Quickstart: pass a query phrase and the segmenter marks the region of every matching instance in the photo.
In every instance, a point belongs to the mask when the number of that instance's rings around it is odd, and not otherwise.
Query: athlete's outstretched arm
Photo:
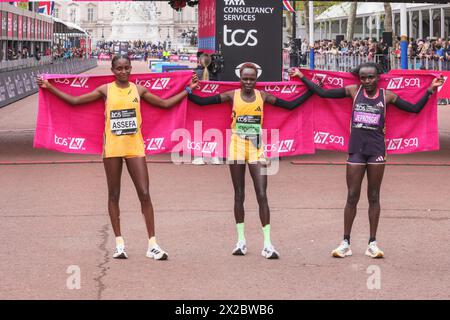
[[[92,92],[78,96],[74,96],[66,93],[58,89],[52,85],[50,83],[48,80],[45,80],[41,77],[37,77],[36,82],[38,85],[40,87],[48,90],[67,103],[73,105],[77,105],[92,102],[102,97],[106,96],[106,85],[103,85],[93,90]]]
[[[391,103],[400,109],[408,112],[415,113],[419,113],[424,107],[429,98],[429,96],[433,94],[436,89],[443,84],[444,80],[442,76],[439,78],[435,78],[430,86],[420,100],[413,104],[401,98],[391,91],[386,89],[386,97],[387,103]]]
[[[343,98],[350,97],[352,96],[351,91],[347,89],[348,87],[341,88],[335,89],[327,89],[329,90],[324,89],[317,85],[312,81],[306,78],[303,73],[299,70],[295,69],[288,72],[291,77],[298,76],[301,80],[308,88],[309,89],[318,95],[323,98]]]
[[[225,102],[232,101],[233,93],[234,95],[234,90],[226,92],[223,93],[207,97],[201,97],[194,94],[189,94],[188,97],[189,100],[200,106],[202,106],[214,104],[219,104]]]
[[[312,91],[309,90],[295,99],[290,101],[278,98],[271,94],[265,92],[261,92],[264,101],[278,107],[280,107],[288,110],[292,110],[300,105],[313,95]]]
[[[141,97],[147,102],[152,105],[163,108],[169,108],[175,105],[188,95],[189,92],[198,87],[198,77],[194,74],[192,78],[191,82],[188,87],[184,90],[177,94],[167,99],[163,99],[151,93],[144,87],[139,85],[138,90]]]

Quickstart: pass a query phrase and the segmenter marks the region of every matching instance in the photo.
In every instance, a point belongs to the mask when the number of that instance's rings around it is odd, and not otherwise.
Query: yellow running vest
[[[142,119],[140,109],[140,98],[137,87],[134,83],[128,83],[131,85],[127,88],[119,88],[114,81],[108,84],[107,89],[107,95],[105,113],[105,124],[103,158],[116,157],[128,157],[145,156],[144,144],[141,129]]]
[[[244,101],[241,97],[241,90],[235,90],[234,97],[231,128],[233,133],[231,139],[229,149],[228,159],[232,161],[240,160],[248,162],[252,162],[259,161],[264,155],[262,141],[263,107],[263,100],[260,91],[255,90],[255,101],[251,102]]]

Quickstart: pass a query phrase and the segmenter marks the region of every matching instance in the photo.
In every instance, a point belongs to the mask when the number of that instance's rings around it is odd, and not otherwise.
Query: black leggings
[[[264,165],[258,162],[254,163],[248,164],[249,169],[253,182],[259,207],[259,214],[262,226],[270,224],[270,212],[266,193],[267,185],[267,175],[263,173]],[[230,164],[230,171],[235,193],[234,212],[236,223],[243,223],[245,215],[244,209],[245,189],[245,178],[246,164]]]

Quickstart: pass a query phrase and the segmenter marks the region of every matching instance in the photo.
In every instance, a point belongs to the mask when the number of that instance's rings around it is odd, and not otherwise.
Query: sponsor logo
[[[278,143],[272,144],[268,144],[264,146],[264,152],[273,152],[284,153],[292,151],[294,151],[293,148],[294,141],[293,139],[289,139],[287,140],[282,140],[277,144]]]
[[[419,140],[416,136],[412,138],[402,138],[388,139],[386,140],[387,150],[403,150],[407,148],[418,148],[419,146]]]
[[[53,80],[55,83],[68,84],[70,83],[70,80],[66,78],[56,78],[54,79],[50,79]]]
[[[166,148],[162,146],[164,141],[164,137],[159,137],[161,138],[152,138],[148,140],[147,148],[146,149],[150,151],[159,150],[163,150]]]
[[[260,106],[259,106],[253,111],[257,112],[261,112],[262,111]]]
[[[202,88],[201,92],[206,93],[218,93],[219,84],[207,84]]]
[[[315,73],[312,80],[313,81],[317,83],[322,82],[320,83],[331,85],[333,86],[344,87],[344,82],[343,78],[336,77],[332,77],[325,74]]]
[[[189,150],[193,150],[200,151],[203,153],[205,153],[210,154],[214,152],[217,146],[217,142],[196,142],[188,140],[187,143],[187,147]]]
[[[86,84],[89,78],[88,77],[82,78],[76,77],[72,82],[70,86],[72,87],[87,88],[89,87]]]
[[[152,83],[151,80],[140,80],[136,79],[136,82],[135,80],[136,85],[140,85],[145,87],[147,88],[151,88]]]
[[[286,94],[298,93],[299,92],[298,87],[297,85],[285,85],[281,86],[275,85],[269,85],[264,87],[264,91],[269,92],[280,92]]]
[[[158,78],[153,84],[151,88],[155,90],[162,90],[166,89],[168,84],[169,84],[170,80],[170,78]]]
[[[417,78],[396,77],[391,79],[390,80],[387,86],[387,89],[391,90],[408,88],[409,87],[416,87],[420,88],[420,80],[421,79]]]
[[[317,144],[326,144],[324,145],[333,144],[338,144],[342,146],[344,146],[344,137],[340,136],[332,135],[330,133],[326,132],[314,132],[314,143]]]
[[[136,98],[131,102],[138,103],[139,102],[137,98]]]
[[[55,133],[54,138],[54,143],[57,145],[63,146],[67,147],[72,150],[85,150],[84,146],[85,138],[75,137],[58,137]]]
[[[234,30],[228,29],[227,25],[224,25],[224,45],[227,46],[245,46],[243,45],[252,46],[252,47],[258,45],[258,40],[255,36],[255,35],[258,31],[255,29],[251,29],[247,31],[243,29],[238,29]],[[239,42],[236,38],[237,35],[242,35],[244,36],[238,38],[244,39]],[[230,38],[230,42],[228,39]],[[230,33],[230,37],[229,36]]]
[[[248,62],[243,62],[245,63],[242,63],[237,66],[236,65],[235,72],[236,76],[240,79],[240,70],[241,66]],[[259,78],[263,71],[262,70],[261,66],[253,62],[250,62],[255,65],[257,69],[257,78]]]

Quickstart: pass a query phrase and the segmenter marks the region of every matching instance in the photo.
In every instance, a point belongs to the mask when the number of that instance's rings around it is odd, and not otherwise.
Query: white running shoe
[[[383,258],[384,256],[384,252],[378,248],[377,243],[376,241],[371,241],[373,242],[370,242],[365,253],[365,255],[373,258]]]
[[[196,157],[192,162],[193,165],[204,165],[206,164],[203,158],[201,157]]]
[[[150,258],[157,260],[164,260],[168,259],[168,254],[157,245],[156,246],[149,248],[148,249],[146,255],[149,259]]]
[[[221,165],[222,163],[222,161],[217,157],[212,157],[210,160],[210,164],[217,165]]]
[[[339,246],[331,252],[332,256],[338,258],[344,258],[347,256],[352,256],[352,253],[351,248],[347,241],[345,240],[343,240]]]
[[[279,257],[279,253],[274,249],[273,245],[269,245],[271,246],[264,247],[261,253],[261,255],[267,259],[278,259]]]
[[[235,248],[233,249],[232,253],[233,255],[237,255],[242,256],[240,255],[245,255],[247,252],[246,242],[244,241],[238,241]]]
[[[128,258],[127,254],[125,250],[125,246],[123,245],[118,245],[115,250],[113,254],[113,258],[116,259],[126,259]]]

